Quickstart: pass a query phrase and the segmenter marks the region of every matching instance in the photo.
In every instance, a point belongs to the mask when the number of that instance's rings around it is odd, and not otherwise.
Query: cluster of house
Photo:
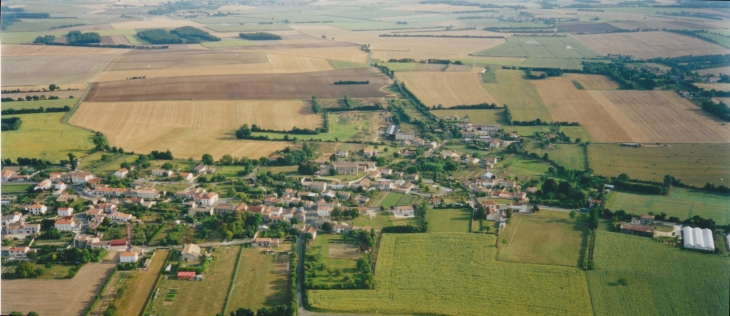
[[[507,138],[512,140],[516,140],[519,138],[519,134],[515,132],[507,133],[499,133],[502,127],[499,125],[475,125],[468,122],[460,122],[455,125],[460,129],[462,137],[462,141],[466,143],[482,143],[487,144],[491,148],[497,148],[508,145],[509,141],[502,140],[499,137]]]
[[[499,223],[500,230],[504,228],[506,224],[507,215],[507,211],[510,210],[514,213],[526,213],[530,211],[530,208],[528,208],[528,204],[523,202],[514,202],[507,204],[500,204],[494,201],[490,200],[486,200],[479,203],[486,209],[486,220],[495,221]]]
[[[478,193],[483,193],[493,198],[506,199],[512,199],[516,200],[520,203],[525,203],[529,202],[526,192],[521,191],[521,186],[517,184],[517,182],[513,180],[499,179],[491,172],[484,172],[478,178],[473,181],[465,180],[464,184]],[[496,157],[492,160],[496,162]]]
[[[324,192],[328,190],[358,189],[362,187],[365,190],[372,190],[393,191],[399,193],[408,194],[415,186],[411,181],[417,181],[420,177],[416,174],[409,174],[402,172],[396,172],[389,168],[377,169],[374,162],[341,162],[326,163],[322,162],[319,166],[320,169],[318,174],[328,174],[329,170],[337,170],[338,174],[342,174],[355,175],[363,174],[362,179],[346,182],[334,182],[330,183],[318,181],[314,181],[308,178],[302,178],[302,184],[305,189],[319,192]]]
[[[395,124],[391,124],[384,132],[384,136],[390,139],[400,142],[405,146],[428,147],[434,148],[438,146],[436,142],[429,142],[416,136],[416,134],[411,132],[405,132],[401,131],[399,125]]]
[[[621,233],[634,234],[641,235],[651,237],[654,235],[655,231],[653,226],[654,222],[655,216],[646,214],[639,217],[633,217],[630,222],[621,222],[619,227]]]

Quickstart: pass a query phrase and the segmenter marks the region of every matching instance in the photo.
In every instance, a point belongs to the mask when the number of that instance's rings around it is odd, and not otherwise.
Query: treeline
[[[80,44],[101,43],[101,36],[95,32],[91,32],[83,33],[79,31],[70,31],[67,35],[67,39],[69,44]]]
[[[410,58],[396,59],[390,58],[388,62],[393,63],[415,63],[416,61],[417,60]]]
[[[380,65],[376,63],[375,66],[376,67],[387,76],[392,79],[394,78],[394,74],[395,72],[386,66],[382,65]]]
[[[365,84],[369,84],[370,82],[369,80],[363,81],[355,81],[349,80],[345,81],[342,80],[334,82],[335,85],[350,85]]]
[[[616,81],[621,89],[631,89],[642,88],[648,90],[652,90],[656,87],[656,83],[653,79],[654,76],[648,72],[642,72],[636,69],[628,67],[621,63],[588,63],[584,62],[583,67],[583,72],[590,74],[598,74],[605,75]]]
[[[3,131],[18,130],[20,127],[21,123],[21,119],[17,117],[14,117],[10,118],[2,118],[1,121],[1,130]]]
[[[45,35],[43,36],[39,36],[32,42],[35,43],[50,44],[54,43],[55,40],[55,36],[53,35]]]
[[[571,122],[555,121],[553,122],[543,121],[539,118],[531,121],[511,121],[511,125],[516,126],[549,126],[553,125],[566,126],[579,126],[581,125],[577,122]]]
[[[479,103],[481,104],[465,105],[458,105],[450,107],[448,108],[451,109],[499,109],[504,108],[499,106],[494,103],[491,104],[487,103]],[[440,109],[444,108],[441,106],[437,106],[439,107],[432,107],[432,109]]]
[[[673,12],[664,12],[656,11],[657,14],[669,16],[693,17],[708,19],[721,21],[725,17],[723,16],[724,15],[701,12],[691,12],[687,11]]]
[[[562,75],[563,73],[564,72],[560,69],[550,68],[539,68],[533,69],[529,68],[525,70],[526,75],[528,79],[545,79],[549,77],[557,77]],[[533,71],[537,71],[542,72],[538,75],[534,73],[533,73]]]
[[[48,160],[46,160],[35,158],[18,157],[16,160],[16,163],[13,163],[11,159],[7,158],[2,161],[2,164],[8,166],[16,165],[27,166],[33,166],[39,169],[45,169],[45,167],[53,164]]]
[[[454,6],[474,6],[482,8],[503,8],[503,6],[492,4],[487,4],[475,2],[466,1],[462,0],[425,0],[418,3],[423,4],[444,4]],[[505,7],[510,8],[510,5]]]
[[[727,66],[730,62],[730,54],[718,54],[716,55],[710,55],[694,56],[692,55],[668,58],[662,58],[660,57],[647,60],[647,62],[654,62],[663,64],[685,70],[696,70],[721,67]]]
[[[247,40],[281,40],[282,38],[281,36],[274,34],[266,32],[258,32],[254,33],[239,33],[239,37],[240,37]]]
[[[66,112],[70,111],[71,107],[69,106],[65,106],[63,107],[50,107],[48,108],[40,107],[36,109],[14,109],[10,108],[8,109],[4,109],[1,111],[1,115],[27,114],[34,113],[43,113],[62,112]]]
[[[434,35],[416,34],[412,35],[408,34],[380,34],[379,37],[413,37],[436,38],[490,38],[503,39],[505,36],[489,36],[467,35]]]
[[[172,44],[195,43],[199,43],[203,41],[220,41],[220,38],[213,36],[206,32],[190,26],[180,27],[169,32],[163,29],[154,29],[138,32],[137,34],[140,38],[153,44]]]
[[[153,15],[163,15],[167,14],[172,13],[179,10],[190,10],[197,9],[201,7],[202,2],[189,0],[189,1],[182,0],[182,1],[171,2],[169,1],[160,3],[158,7],[149,11],[148,10],[148,14]]]
[[[730,108],[723,102],[716,103],[711,100],[705,100],[701,103],[701,107],[703,110],[715,115],[726,121],[730,121]]]
[[[4,8],[2,10],[2,19],[10,18],[11,19],[46,19],[50,18],[50,13],[39,13],[17,12],[7,12],[7,14]]]
[[[34,96],[26,95],[25,98],[19,97],[16,99],[14,99],[10,97],[3,98],[2,97],[1,102],[16,102],[29,101],[48,100],[56,100],[60,98],[57,96],[51,96],[47,97],[44,95],[39,96],[35,95]],[[3,91],[3,93],[9,93],[4,91]]]
[[[453,61],[446,59],[429,59],[425,62],[431,64],[455,64],[460,65],[463,63],[459,60]]]
[[[156,151],[152,151],[150,155],[148,157],[149,159],[158,160],[173,160],[174,158],[170,150],[165,151],[167,152]]]
[[[613,184],[617,190],[621,191],[625,191],[634,193],[638,193],[658,195],[663,195],[664,191],[662,187],[657,185],[649,184],[636,183],[619,180],[614,180]]]

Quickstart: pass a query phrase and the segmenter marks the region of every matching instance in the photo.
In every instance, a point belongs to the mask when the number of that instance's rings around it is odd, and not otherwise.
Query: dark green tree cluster
[[[282,40],[281,36],[275,34],[264,32],[257,32],[255,33],[239,33],[239,36],[244,39],[249,40],[257,41],[260,40]]]
[[[1,112],[2,115],[26,114],[33,113],[48,113],[63,112],[67,112],[71,110],[70,106],[64,106],[62,107],[52,107],[46,108],[40,107],[36,109],[29,108],[21,109],[11,109],[13,108],[3,109]]]
[[[98,33],[94,32],[89,32],[83,33],[80,31],[71,31],[67,34],[68,44],[82,44],[101,43],[101,37]]]
[[[39,36],[32,42],[34,43],[49,44],[54,43],[55,40],[55,36],[53,35],[45,35],[43,36]]]
[[[176,35],[181,38],[185,40],[186,43],[197,43],[205,41],[208,42],[216,41],[220,41],[221,39],[197,28],[189,26],[185,26],[173,30],[169,33]]]
[[[2,118],[1,121],[1,130],[4,131],[18,130],[20,127],[22,122],[20,118],[18,117],[12,117],[8,118]]]

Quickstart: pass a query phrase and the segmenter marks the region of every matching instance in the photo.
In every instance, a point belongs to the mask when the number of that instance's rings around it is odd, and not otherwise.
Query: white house
[[[41,228],[41,224],[31,224],[19,222],[19,223],[8,224],[5,229],[7,234],[12,235],[25,235],[36,234],[40,232]]]
[[[193,179],[193,174],[191,173],[179,173],[180,177],[185,181],[189,181]]]
[[[59,207],[57,210],[57,214],[59,217],[63,217],[72,216],[73,212],[73,208],[65,207]]]
[[[134,219],[133,215],[120,212],[113,212],[107,217],[111,220],[109,221],[120,223],[125,223],[130,221]]]
[[[60,219],[55,221],[54,227],[59,231],[73,231],[75,223],[73,219]]]
[[[3,216],[2,219],[2,225],[7,225],[22,221],[22,214],[18,212],[15,212],[15,213]]]
[[[26,246],[22,246],[24,247],[12,247],[8,249],[9,258],[12,259],[23,259],[27,258],[27,255],[29,251],[30,253],[30,248]]]
[[[91,179],[95,177],[91,174],[92,173],[78,171],[72,174],[71,175],[71,179],[72,183],[77,184],[82,184]]]
[[[136,252],[122,252],[120,255],[120,263],[133,263],[137,262],[139,258],[139,254]]]
[[[44,205],[42,204],[34,204],[29,207],[29,212],[34,215],[39,215],[44,214],[46,213],[48,208]]]
[[[393,214],[397,217],[413,217],[415,216],[414,212],[414,208],[411,206],[396,206],[393,211]]]
[[[202,195],[196,195],[194,199],[195,203],[201,206],[211,206],[217,202],[219,198],[218,194],[214,192],[210,192]]]
[[[51,180],[50,179],[46,179],[42,181],[39,184],[34,187],[34,191],[43,190],[47,190],[51,188],[52,186],[53,185]]]
[[[161,176],[168,177],[173,175],[173,172],[169,170],[157,169],[153,170],[152,169],[151,174],[154,176]]]
[[[122,168],[113,173],[116,178],[125,178],[127,175],[129,171],[129,170],[125,168]]]

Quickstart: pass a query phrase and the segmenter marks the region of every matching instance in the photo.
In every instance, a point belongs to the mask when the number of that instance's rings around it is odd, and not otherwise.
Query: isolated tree
[[[474,219],[484,219],[486,216],[486,209],[482,206],[480,206],[474,213]]]
[[[330,232],[332,232],[333,228],[332,224],[330,222],[326,222],[322,224],[322,230],[329,233]]]
[[[630,177],[625,173],[623,173],[618,176],[618,178],[619,180],[624,181],[630,181]]]
[[[570,211],[569,216],[572,220],[573,219],[576,217],[576,213],[573,209],[572,211]]]
[[[71,168],[72,170],[76,170],[78,163],[78,161],[76,157],[73,153],[69,153],[68,155],[69,159],[69,164],[70,162]]]
[[[619,278],[618,281],[619,284],[624,286],[628,286],[628,281],[627,279],[622,277],[623,278]]]
[[[27,316],[38,316],[40,315],[36,312],[32,311],[28,313]]]
[[[214,159],[213,159],[212,155],[208,154],[204,154],[202,157],[202,163],[207,165],[211,165],[214,163]]]

